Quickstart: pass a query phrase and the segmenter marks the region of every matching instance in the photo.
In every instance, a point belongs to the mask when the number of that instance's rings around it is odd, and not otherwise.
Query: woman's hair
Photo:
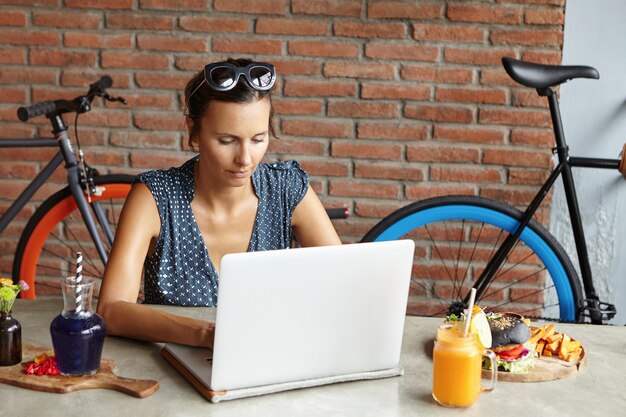
[[[251,87],[243,76],[240,77],[235,87],[227,91],[217,91],[212,89],[205,80],[204,68],[194,76],[187,84],[185,88],[186,117],[190,118],[192,122],[188,140],[189,146],[194,150],[194,138],[197,138],[200,128],[200,121],[204,116],[211,101],[217,101],[237,103],[248,103],[258,101],[267,97],[270,102],[269,132],[271,136],[275,136],[275,131],[273,123],[274,108],[271,104],[271,89],[264,91],[257,90]],[[244,67],[255,61],[243,58],[234,59],[230,57],[225,61],[235,66]]]

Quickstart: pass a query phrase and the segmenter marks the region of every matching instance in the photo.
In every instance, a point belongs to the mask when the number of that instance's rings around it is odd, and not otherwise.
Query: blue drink
[[[99,369],[105,334],[104,320],[98,315],[90,311],[77,312],[66,315],[60,314],[52,321],[50,329],[57,366],[61,373],[67,375],[86,375],[93,374]]]
[[[98,371],[105,337],[105,326],[103,318],[91,310],[91,301],[93,289],[93,278],[83,278],[78,284],[75,277],[70,277],[62,280],[62,288],[64,300],[64,308],[62,313],[53,319],[50,326],[50,332],[58,369],[64,375],[92,375]]]

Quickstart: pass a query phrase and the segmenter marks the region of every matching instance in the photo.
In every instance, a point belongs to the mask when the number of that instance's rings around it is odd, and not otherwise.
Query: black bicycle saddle
[[[566,81],[576,78],[582,78],[599,79],[599,73],[595,68],[587,66],[563,66],[538,64],[514,59],[509,57],[503,57],[502,62],[506,71],[511,78],[520,84],[537,89],[542,89],[558,85]]]

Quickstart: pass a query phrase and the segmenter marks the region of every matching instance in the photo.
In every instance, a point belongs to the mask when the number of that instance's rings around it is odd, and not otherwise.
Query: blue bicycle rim
[[[488,208],[469,205],[446,205],[423,210],[404,217],[393,224],[377,237],[375,241],[397,240],[411,231],[426,224],[447,220],[472,220],[496,226],[512,234],[517,228],[520,222],[506,214]],[[556,289],[560,307],[560,320],[575,320],[575,309],[573,295],[568,277],[559,259],[547,243],[534,231],[526,227],[519,238],[532,249],[542,261],[550,274]]]

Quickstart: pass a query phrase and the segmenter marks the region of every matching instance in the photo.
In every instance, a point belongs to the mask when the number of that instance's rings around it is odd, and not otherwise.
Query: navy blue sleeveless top
[[[156,202],[161,224],[160,232],[154,252],[144,260],[144,303],[186,306],[217,306],[218,277],[191,209],[191,203],[195,195],[193,168],[198,156],[176,168],[150,171],[139,175],[135,181],[144,183],[150,190]],[[291,220],[294,209],[304,197],[308,188],[308,176],[296,161],[261,163],[252,175],[253,187],[258,198],[258,208],[248,251],[272,250],[289,248],[292,237]]]

